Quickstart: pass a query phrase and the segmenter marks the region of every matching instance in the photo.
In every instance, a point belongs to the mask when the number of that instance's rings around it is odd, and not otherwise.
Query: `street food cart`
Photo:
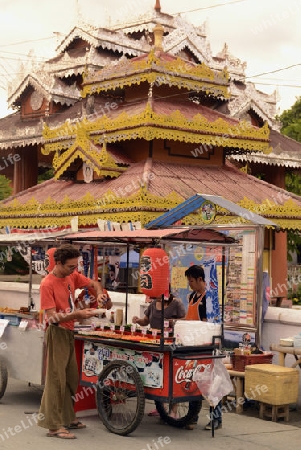
[[[168,424],[177,427],[183,427],[191,421],[201,409],[203,397],[194,376],[213,366],[215,361],[222,357],[215,351],[221,346],[223,330],[222,324],[212,328],[210,339],[202,345],[184,345],[169,331],[164,327],[163,306],[162,309],[162,326],[160,331],[146,333],[131,326],[113,326],[99,329],[78,329],[75,336],[77,352],[80,356],[80,384],[86,387],[82,392],[88,394],[90,388],[96,392],[96,404],[101,419],[108,430],[120,435],[127,435],[136,429],[143,417],[146,399],[154,400],[161,417]],[[86,232],[70,235],[65,239],[76,245],[109,245],[113,243],[126,244],[129,250],[130,245],[145,247],[151,245],[172,243],[183,246],[194,244],[220,248],[222,255],[226,246],[235,245],[235,241],[221,233],[207,228],[186,227],[157,230],[142,230],[107,232]],[[222,299],[224,294],[225,277],[223,266],[222,277]],[[127,325],[127,312],[124,318]],[[214,329],[218,330],[216,335]]]
[[[48,246],[53,244],[58,245],[59,239],[69,233],[66,230],[65,231],[36,233],[20,233],[4,234],[0,235],[0,246],[4,252],[8,248],[13,252],[19,252],[24,256],[29,257],[29,276],[27,300],[26,304],[22,303],[18,304],[19,299],[12,299],[13,306],[0,303],[0,399],[5,394],[8,378],[9,377],[37,385],[44,385],[45,377],[45,357],[44,332],[41,313],[36,310],[32,295],[32,248],[38,245]]]
[[[176,340],[172,330],[165,330],[163,313],[161,330],[144,334],[144,331],[126,327],[128,320],[126,307],[125,316],[125,326],[96,329],[78,328],[75,335],[75,343],[80,369],[81,395],[91,389],[96,393],[96,404],[101,419],[108,430],[120,435],[127,435],[136,429],[142,419],[146,399],[153,399],[161,416],[171,426],[184,427],[200,411],[203,397],[194,376],[213,366],[215,361],[222,357],[215,352],[221,345],[223,333],[223,324],[219,325],[218,331],[211,330],[210,340],[205,341],[203,345],[188,345]],[[22,236],[22,242],[31,255],[31,245],[45,240],[57,246],[61,243],[71,242],[80,248],[84,245],[125,245],[129,254],[130,245],[145,247],[158,244],[165,245],[171,242],[182,248],[194,244],[210,248],[219,248],[223,256],[226,246],[235,245],[234,239],[209,228],[186,227],[155,230],[111,231],[104,232],[95,231],[44,237]],[[45,361],[44,331],[40,324],[40,318],[33,309],[30,280],[29,285],[28,312],[31,316],[19,317],[21,313],[11,314],[10,320],[17,316],[21,323],[11,324],[6,327],[1,339],[0,368],[0,394],[4,394],[8,375],[27,382],[44,385]],[[21,240],[20,236],[3,237],[2,245],[15,245]],[[222,300],[224,295],[225,271],[223,266],[222,277]],[[23,320],[30,322],[32,326],[20,327]],[[126,306],[128,295],[126,290]]]

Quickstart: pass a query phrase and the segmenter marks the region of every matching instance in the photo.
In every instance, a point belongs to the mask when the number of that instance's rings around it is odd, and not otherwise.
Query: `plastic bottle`
[[[115,316],[114,311],[111,311],[110,321],[111,323],[115,323]]]

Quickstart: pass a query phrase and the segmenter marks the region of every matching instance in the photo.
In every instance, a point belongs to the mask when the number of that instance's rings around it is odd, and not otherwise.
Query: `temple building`
[[[276,94],[268,95],[257,91],[253,84],[245,81],[245,64],[231,55],[226,45],[217,56],[212,55],[204,27],[195,27],[180,17],[175,17],[161,12],[160,2],[156,1],[155,8],[142,18],[121,29],[118,24],[107,29],[77,26],[65,37],[57,49],[57,56],[45,63],[26,68],[9,89],[9,106],[17,109],[15,113],[0,120],[0,150],[2,158],[19,155],[2,173],[12,180],[14,195],[0,203],[0,228],[10,227],[12,231],[62,228],[70,226],[70,218],[77,216],[79,228],[94,228],[102,221],[119,224],[139,222],[142,227],[197,193],[220,196],[275,223],[279,230],[266,229],[266,266],[277,283],[285,282],[287,253],[286,230],[301,230],[301,198],[284,190],[285,168],[300,167],[301,159],[300,144],[289,145],[291,140],[280,135],[276,114]],[[248,164],[248,170],[255,174],[259,163],[269,167],[269,184],[236,167],[238,163]],[[218,206],[212,226],[226,225],[234,220],[234,214]],[[198,210],[181,220],[185,224],[202,225],[206,222]],[[37,174],[53,167],[54,178],[37,185]],[[248,223],[248,218],[240,218],[237,223]]]

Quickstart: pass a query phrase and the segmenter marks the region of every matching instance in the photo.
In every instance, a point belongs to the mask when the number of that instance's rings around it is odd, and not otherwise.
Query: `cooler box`
[[[299,387],[299,370],[295,368],[289,368],[272,364],[257,364],[255,365],[248,365],[245,369],[245,394],[248,398],[271,405],[286,405],[297,402]]]

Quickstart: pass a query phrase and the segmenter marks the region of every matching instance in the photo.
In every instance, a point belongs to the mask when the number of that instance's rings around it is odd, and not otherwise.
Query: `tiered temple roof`
[[[139,221],[144,224],[198,192],[223,196],[239,205],[273,220],[283,229],[301,229],[301,205],[300,198],[248,175],[225,163],[225,158],[230,155],[247,159],[248,154],[266,159],[279,148],[277,125],[273,114],[276,107],[276,96],[261,93],[244,78],[245,64],[233,57],[226,46],[213,58],[204,27],[195,27],[183,19],[162,13],[157,0],[155,10],[145,20],[130,24],[121,31],[117,26],[110,29],[75,28],[63,40],[58,49],[58,55],[38,68],[33,64],[33,70],[11,87],[10,102],[21,110],[0,121],[0,150],[23,148],[28,154],[36,147],[40,163],[52,165],[55,172],[54,179],[30,188],[2,202],[0,206],[0,226],[29,227],[68,226],[71,216],[78,215],[80,227],[93,226],[99,217],[112,221]],[[219,211],[215,223],[227,223],[233,219],[226,211]],[[185,219],[188,223],[203,223],[198,213]],[[283,158],[292,160],[292,154],[285,149]],[[158,32],[156,40],[151,32],[154,24]],[[298,152],[299,143],[289,151]],[[273,138],[270,142],[270,128],[273,132]],[[166,28],[158,27],[157,22]]]

